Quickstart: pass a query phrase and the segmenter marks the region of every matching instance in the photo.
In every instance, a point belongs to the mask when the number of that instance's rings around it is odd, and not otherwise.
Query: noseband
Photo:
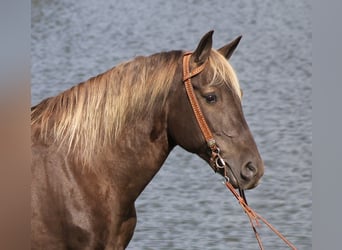
[[[183,83],[184,81],[186,91],[192,107],[195,116],[198,124],[205,139],[208,147],[210,148],[211,152],[210,165],[216,173],[220,169],[224,169],[224,177],[229,181],[226,171],[226,164],[220,154],[220,149],[217,144],[209,127],[202,112],[197,99],[195,95],[193,87],[191,83],[191,78],[197,75],[203,71],[208,61],[207,59],[203,64],[196,68],[190,71],[190,62],[191,52],[184,53],[183,62]]]

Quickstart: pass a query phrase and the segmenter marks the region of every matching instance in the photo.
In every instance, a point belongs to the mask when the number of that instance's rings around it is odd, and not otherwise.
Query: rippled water
[[[184,0],[180,1],[144,0],[122,1],[94,0],[73,1],[63,0],[32,0],[32,104],[87,79],[137,55],[147,55],[164,50],[181,49],[193,50],[204,33],[211,29],[215,29],[214,46],[219,47],[242,33],[243,38],[232,60],[244,92],[243,104],[246,117],[266,166],[265,174],[260,185],[256,189],[246,192],[250,205],[283,233],[300,249],[311,249],[312,222],[311,159],[312,130],[311,115],[311,68],[312,38],[310,16],[311,6],[308,0],[272,1]],[[136,202],[138,217],[138,222],[134,236],[128,247],[132,250],[139,249],[259,249],[247,218],[232,196],[221,182],[221,178],[213,173],[209,166],[196,156],[176,147],[160,171]],[[263,226],[259,229],[266,249],[287,249],[282,241]]]

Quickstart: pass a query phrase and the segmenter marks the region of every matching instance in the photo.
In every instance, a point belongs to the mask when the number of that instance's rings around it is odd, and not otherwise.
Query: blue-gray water
[[[311,76],[312,38],[310,14],[311,6],[309,0],[264,1],[190,0],[174,1],[152,0],[115,1],[103,0],[70,1],[66,0],[32,0],[32,104],[72,86],[137,55],[147,55],[164,50],[180,49],[193,50],[202,36],[209,30],[214,29],[214,47],[218,48],[242,33],[243,38],[231,61],[237,73],[244,92],[243,104],[245,115],[266,165],[265,174],[260,185],[256,189],[246,192],[251,207],[266,218],[300,249],[311,249],[312,223],[311,158],[312,133]],[[259,249],[247,218],[234,198],[221,182],[221,178],[213,173],[210,167],[196,156],[176,147],[163,167],[136,202],[138,217],[138,222],[134,236],[127,248],[131,250],[144,249]],[[285,244],[268,230],[266,226],[262,226],[259,230],[266,249],[287,249]]]

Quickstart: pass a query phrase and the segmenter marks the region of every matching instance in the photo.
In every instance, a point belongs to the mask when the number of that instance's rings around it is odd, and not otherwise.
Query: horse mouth
[[[242,175],[241,174],[237,174],[234,170],[227,162],[228,161],[224,161],[224,166],[219,167],[217,172],[222,175],[225,179],[227,181],[236,189],[241,190],[247,190],[255,188],[259,183],[261,178],[257,176],[257,175],[250,179],[246,180],[242,179],[244,178],[238,178]]]
[[[225,179],[227,181],[235,188],[237,189],[241,189],[239,182],[237,178],[232,169],[226,161],[224,167],[219,169],[219,172]]]

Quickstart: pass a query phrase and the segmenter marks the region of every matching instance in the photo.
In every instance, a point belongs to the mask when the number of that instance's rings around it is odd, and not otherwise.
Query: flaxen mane
[[[54,97],[46,99],[31,109],[31,124],[39,134],[40,138],[46,141],[54,142],[58,145],[67,144],[69,153],[74,153],[75,157],[84,164],[90,165],[94,156],[100,153],[106,147],[110,146],[120,134],[124,127],[150,113],[157,103],[162,108],[168,95],[177,68],[181,62],[182,51],[175,51],[156,54],[148,57],[138,57],[131,61],[119,65],[102,74],[92,78]],[[213,78],[212,83],[226,81],[230,82],[231,86],[241,99],[239,84],[234,71],[226,59],[213,49],[209,62],[213,72]]]

